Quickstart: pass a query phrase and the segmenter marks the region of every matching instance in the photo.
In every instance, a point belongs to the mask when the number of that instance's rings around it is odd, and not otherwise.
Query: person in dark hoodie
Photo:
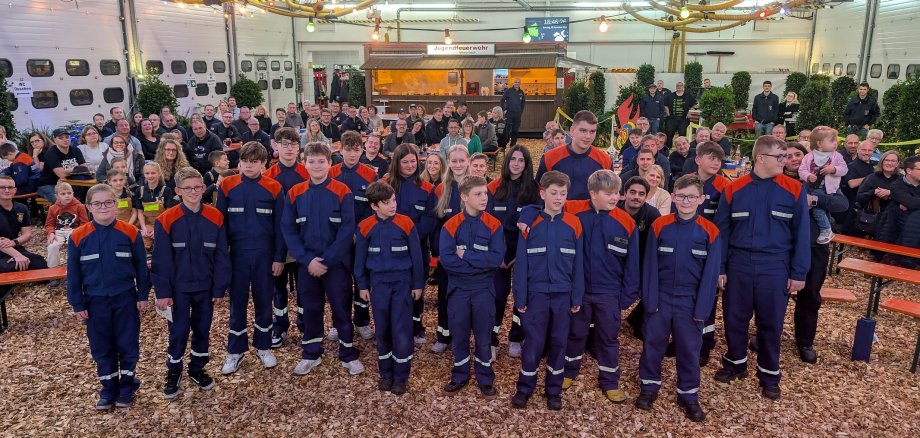
[[[639,103],[640,113],[643,116],[648,119],[650,126],[649,133],[655,134],[659,131],[661,119],[664,112],[662,99],[662,95],[657,92],[657,87],[651,83],[648,88],[648,94],[642,97]]]
[[[223,150],[223,145],[219,137],[206,129],[205,122],[195,120],[192,124],[192,130],[193,134],[184,148],[184,152],[192,166],[201,173],[207,172],[211,167],[207,157],[211,152]]]
[[[755,136],[768,135],[771,133],[773,126],[777,121],[779,117],[779,100],[777,96],[771,92],[773,84],[769,81],[763,81],[763,93],[755,95],[752,110],[752,114],[755,124]]]
[[[858,86],[857,95],[850,99],[847,104],[842,115],[847,128],[848,134],[858,134],[861,138],[865,138],[869,129],[873,126],[880,114],[880,110],[876,100],[873,96],[869,95],[869,86],[867,82],[863,82]]]

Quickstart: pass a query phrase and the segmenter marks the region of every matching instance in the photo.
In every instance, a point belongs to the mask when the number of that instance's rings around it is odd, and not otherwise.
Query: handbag
[[[867,235],[874,235],[880,208],[879,205],[879,201],[876,197],[864,208],[858,210],[854,226],[856,230]]]

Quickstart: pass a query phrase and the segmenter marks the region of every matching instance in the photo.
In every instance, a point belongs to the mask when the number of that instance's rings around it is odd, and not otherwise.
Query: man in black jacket
[[[876,121],[880,113],[880,110],[875,98],[869,95],[869,87],[868,83],[864,82],[859,85],[857,96],[850,99],[843,113],[843,118],[849,134],[858,134],[861,138],[865,138],[868,131]]]
[[[879,218],[882,229],[877,232],[878,240],[914,248],[920,248],[920,156],[911,156],[904,161],[904,176],[893,181],[890,188],[890,202],[885,211]],[[892,258],[899,261],[902,266],[914,269],[917,263],[916,259],[893,257]]]
[[[177,123],[176,116],[172,114],[168,114],[162,117],[162,122],[157,134],[161,136],[165,133],[174,131],[179,132],[182,136],[182,141],[187,143],[189,136],[187,130]]]
[[[435,108],[431,120],[428,121],[425,128],[425,139],[429,146],[434,145],[439,145],[441,141],[447,134],[447,120],[443,115],[441,108]]]
[[[193,134],[185,146],[184,151],[189,162],[196,170],[203,174],[210,170],[211,165],[208,160],[208,156],[211,152],[223,150],[223,145],[220,139],[214,134],[206,129],[204,122],[195,120],[192,124],[192,130]]]
[[[341,137],[339,128],[333,121],[333,116],[330,110],[325,108],[321,110],[320,126],[321,131],[326,138],[333,142],[340,141]]]
[[[500,101],[500,105],[505,112],[506,122],[510,128],[510,143],[512,147],[516,145],[522,115],[526,104],[526,100],[524,92],[520,88],[521,82],[518,78],[515,79],[511,88],[505,90]]]
[[[875,146],[873,142],[866,140],[859,144],[856,150],[856,158],[849,163],[847,172],[841,179],[840,191],[846,198],[851,207],[843,213],[838,214],[834,216],[837,223],[842,224],[840,229],[841,233],[849,235],[854,234],[853,223],[855,216],[856,207],[855,202],[859,187],[867,176],[875,172],[875,170],[870,161],[874,151]]]
[[[225,145],[229,146],[230,143],[236,143],[240,141],[241,135],[240,133],[233,124],[233,114],[228,111],[223,113],[221,116],[221,123],[212,125],[211,130]]]
[[[755,95],[752,110],[752,115],[755,122],[755,136],[769,135],[779,116],[779,101],[778,96],[772,93],[772,85],[771,81],[763,81],[763,93]]]
[[[254,116],[247,119],[247,129],[243,133],[241,139],[244,144],[252,141],[256,141],[260,143],[265,147],[268,157],[272,157],[274,153],[271,143],[271,138],[265,132],[261,130],[259,121]],[[239,154],[237,150],[228,152],[228,158],[230,161],[230,168],[236,168],[239,161]],[[241,118],[242,116],[242,110],[246,108],[244,106],[241,110]]]
[[[685,91],[684,82],[677,82],[675,92],[666,94],[664,101],[664,108],[666,117],[665,126],[665,133],[667,134],[666,145],[666,149],[670,149],[675,134],[681,135],[685,133],[690,123],[689,116],[689,112],[692,107],[696,105],[696,101],[694,97]]]
[[[648,133],[655,134],[659,132],[661,119],[664,114],[664,108],[661,95],[660,97],[656,92],[657,88],[653,85],[648,86],[648,93],[642,97],[639,103],[640,114],[648,120],[650,127]]]
[[[408,130],[407,120],[398,119],[396,122],[396,129],[386,137],[383,148],[381,152],[385,157],[389,158],[391,155],[400,144],[407,143],[414,143],[415,141],[414,135],[410,132]]]

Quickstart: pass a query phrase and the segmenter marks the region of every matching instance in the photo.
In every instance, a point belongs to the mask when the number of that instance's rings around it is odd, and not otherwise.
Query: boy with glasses
[[[95,408],[100,411],[110,409],[113,404],[118,407],[130,407],[134,401],[134,395],[141,382],[135,378],[135,369],[139,356],[140,311],[146,310],[151,285],[146,262],[146,253],[138,228],[116,219],[116,191],[105,184],[97,184],[88,190],[86,199],[94,220],[74,230],[68,243],[67,298],[78,319],[85,322],[91,352],[102,387]]]
[[[228,239],[231,249],[231,275],[229,328],[226,360],[222,368],[222,374],[228,375],[237,371],[249,347],[248,343],[247,328],[249,294],[251,286],[254,309],[254,328],[253,345],[264,368],[273,368],[278,362],[270,350],[271,342],[272,301],[274,289],[273,276],[281,275],[287,251],[280,230],[280,220],[283,207],[283,190],[280,183],[262,175],[267,159],[267,152],[260,142],[251,141],[240,148],[240,174],[227,177],[222,180],[218,193],[217,208],[225,218]]]
[[[645,254],[644,278],[642,292],[646,315],[644,344],[639,369],[641,391],[635,402],[637,409],[650,410],[661,386],[661,365],[669,339],[673,334],[677,352],[677,403],[684,411],[686,418],[697,422],[705,419],[705,414],[699,404],[700,365],[699,360],[704,322],[714,304],[716,283],[720,269],[722,243],[719,239],[719,231],[713,223],[699,216],[698,209],[705,201],[702,181],[695,175],[684,175],[676,181],[672,198],[677,212],[661,217],[654,222],[648,240],[648,250]]]
[[[178,396],[186,347],[191,332],[191,354],[188,370],[189,378],[204,391],[214,387],[214,381],[204,369],[209,357],[209,338],[214,306],[221,303],[229,285],[229,278],[226,274],[231,268],[227,240],[227,228],[222,214],[216,208],[200,203],[205,189],[201,175],[197,170],[187,167],[177,171],[175,178],[177,192],[181,198],[182,203],[168,209],[156,219],[155,224],[151,278],[156,292],[156,306],[162,312],[171,307],[172,321],[168,323],[169,336],[167,368],[168,372],[164,389],[164,399],[174,399]]]

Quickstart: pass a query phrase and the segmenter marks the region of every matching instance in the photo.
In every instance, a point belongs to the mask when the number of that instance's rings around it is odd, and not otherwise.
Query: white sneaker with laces
[[[356,327],[356,329],[358,333],[363,339],[368,340],[372,339],[374,337],[374,333],[372,329],[368,326],[364,326],[362,327]]]
[[[269,350],[257,350],[256,354],[262,362],[263,367],[267,369],[275,367],[277,364],[277,360],[273,353]]]
[[[834,236],[833,230],[822,230],[819,234],[818,238],[816,239],[816,243],[823,245],[831,242]]]
[[[296,375],[305,375],[309,373],[317,366],[321,363],[321,358],[318,358],[314,360],[309,360],[305,359],[301,360],[295,367],[293,373]]]
[[[521,358],[522,348],[521,343],[517,342],[510,342],[509,345],[508,356],[514,358]]]
[[[414,341],[415,345],[423,345],[426,343],[426,339],[425,336],[421,335],[423,336],[416,336],[414,337]]]
[[[331,341],[336,341],[340,338],[339,337],[337,329],[333,327],[334,328],[330,328],[327,335],[327,339]]]
[[[365,369],[362,363],[357,359],[349,362],[341,362],[342,366],[348,370],[350,375],[358,375],[364,372]]]
[[[229,375],[235,373],[239,368],[244,359],[244,354],[228,354],[225,361],[221,371],[222,375]]]
[[[437,342],[431,346],[430,351],[434,352],[435,353],[443,353],[448,348],[447,344],[441,342]]]

